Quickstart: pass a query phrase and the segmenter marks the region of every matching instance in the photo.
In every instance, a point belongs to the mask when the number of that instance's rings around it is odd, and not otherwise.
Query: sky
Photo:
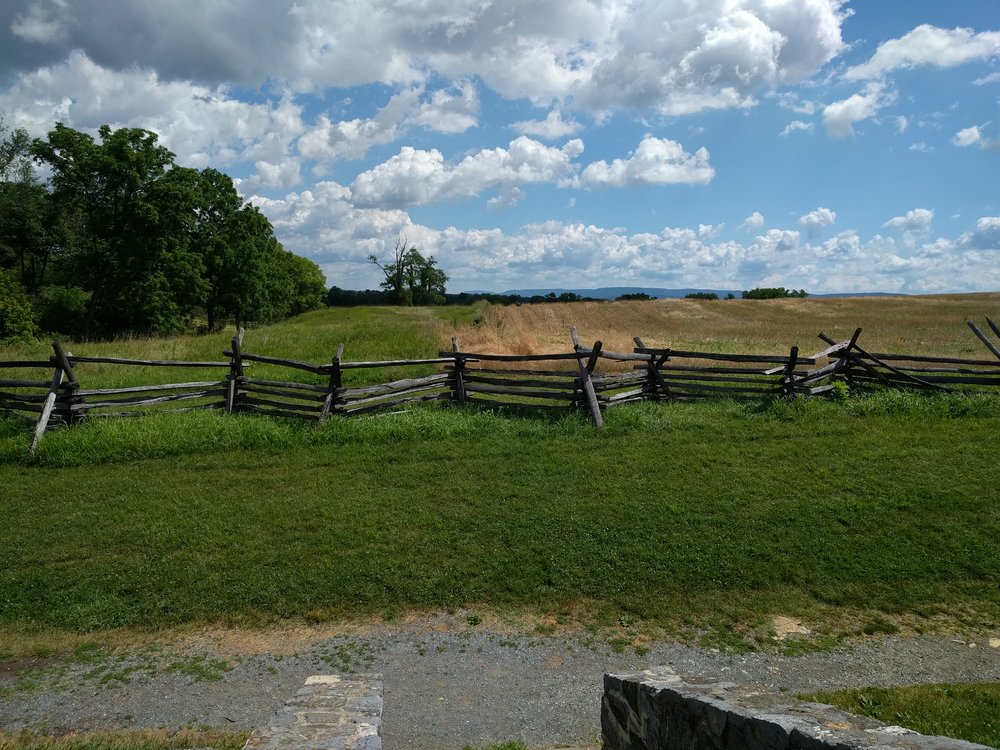
[[[416,246],[449,275],[448,291],[617,286],[738,289],[779,285],[816,293],[857,292],[931,293],[1000,290],[1000,3],[993,0],[322,0],[5,0],[0,9],[0,116],[42,138],[58,122],[95,134],[100,125],[152,129],[183,166],[216,168],[233,176],[241,193],[267,215],[284,247],[319,263],[330,284],[349,289],[375,288],[383,276],[367,257],[389,258],[397,240]]]

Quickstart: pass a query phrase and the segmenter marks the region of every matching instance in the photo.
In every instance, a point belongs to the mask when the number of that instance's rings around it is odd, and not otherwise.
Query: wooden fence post
[[[596,361],[600,354],[602,342],[596,340],[590,357],[587,361],[582,357],[577,360],[578,364],[580,385],[583,392],[591,419],[597,427],[603,427],[603,419],[591,376],[592,370],[588,366],[592,362],[596,367]],[[570,329],[575,352],[579,353],[581,348],[578,334],[575,325]]]
[[[54,353],[53,359],[56,365],[63,369],[64,377],[64,383],[62,387],[71,391],[64,399],[57,392],[56,401],[57,410],[67,423],[72,423],[84,416],[82,409],[75,411],[70,406],[75,403],[82,403],[83,399],[75,395],[80,386],[70,361],[71,353],[66,353],[57,339],[53,339],[51,343]]]
[[[790,352],[789,360],[785,368],[784,375],[782,382],[782,395],[787,398],[793,396],[795,392],[795,369],[798,357],[798,346],[792,346]]]
[[[967,320],[967,324],[984,345],[1000,360],[1000,349],[994,344],[988,338],[976,325],[972,320]],[[996,333],[996,326],[989,320],[990,326]]]
[[[242,360],[241,345],[245,330],[241,327],[231,341],[231,358],[230,373],[227,384],[225,410],[226,414],[231,414],[238,410],[238,399],[239,381],[246,376]]]
[[[64,375],[64,371],[61,365],[56,365],[50,387],[34,432],[33,439],[29,449],[30,453],[34,454],[47,427],[56,401],[58,391],[62,383]]]
[[[859,364],[870,372],[879,379],[884,379],[883,376],[857,357],[852,354],[852,350],[856,348],[856,343],[863,329],[859,327],[855,331],[845,347],[841,351],[842,354],[841,361],[844,365],[831,374],[831,378],[841,371],[848,386],[853,386],[852,369],[855,364]],[[834,340],[821,332],[819,338],[832,346],[836,344]]]
[[[465,362],[464,358],[457,356],[460,350],[457,337],[452,337],[452,352],[456,354],[453,373],[455,398],[459,406],[464,406],[466,403],[466,396],[464,382],[464,374]]]
[[[331,409],[336,409],[336,401],[342,386],[342,378],[341,361],[344,349],[344,343],[340,343],[334,356],[331,363],[331,373],[329,383],[329,389],[324,400],[318,420],[318,424],[323,424]]]
[[[655,355],[650,354],[647,365],[648,379],[648,386],[650,389],[654,400],[660,400],[661,390],[668,400],[674,399],[666,378],[658,370],[670,359],[669,350],[656,361]],[[637,336],[632,338],[638,348],[645,348],[645,345],[640,337]]]

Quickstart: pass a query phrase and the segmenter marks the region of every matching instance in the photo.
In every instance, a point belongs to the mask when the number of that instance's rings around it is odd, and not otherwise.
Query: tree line
[[[257,208],[242,199],[229,176],[212,168],[198,170],[177,165],[174,154],[159,143],[156,133],[141,129],[100,127],[98,139],[58,123],[45,139],[31,139],[23,129],[10,131],[0,119],[0,340],[30,339],[43,331],[87,340],[135,334],[169,335],[189,331],[196,320],[211,331],[229,322],[239,325],[268,322],[321,306],[327,289],[323,273],[315,263],[286,251],[276,238],[270,222]],[[49,175],[44,183],[39,176],[39,167]]]

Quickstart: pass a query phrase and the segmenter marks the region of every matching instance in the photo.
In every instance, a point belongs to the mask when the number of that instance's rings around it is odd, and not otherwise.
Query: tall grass
[[[460,334],[470,350],[527,353],[566,351],[569,345],[568,327],[576,325],[586,343],[601,338],[606,349],[630,351],[633,336],[641,336],[647,345],[696,350],[785,355],[793,344],[805,355],[827,346],[816,336],[821,331],[837,339],[849,338],[857,326],[864,329],[859,343],[869,351],[991,358],[989,353],[967,328],[965,321],[971,318],[981,323],[986,315],[1000,321],[1000,293],[913,297],[819,298],[768,300],[700,300],[672,299],[645,301],[569,303],[494,307],[481,317],[480,324]]]

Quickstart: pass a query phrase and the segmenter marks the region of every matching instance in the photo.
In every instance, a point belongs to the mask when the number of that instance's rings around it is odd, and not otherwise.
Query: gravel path
[[[616,653],[610,644],[562,636],[515,636],[475,629],[438,633],[426,622],[349,636],[334,636],[308,644],[297,653],[236,653],[221,644],[137,649],[125,652],[81,652],[72,661],[35,665],[9,665],[0,674],[0,729],[43,727],[51,730],[205,725],[248,730],[265,723],[310,674],[378,671],[384,675],[385,705],[383,734],[386,748],[442,750],[519,739],[531,747],[598,745],[602,674],[668,664],[681,676],[711,675],[736,682],[794,691],[855,686],[954,681],[1000,681],[1000,640],[983,638],[972,640],[940,636],[890,638],[840,650],[792,657],[769,654],[730,655],[671,643],[652,644],[648,653]]]

